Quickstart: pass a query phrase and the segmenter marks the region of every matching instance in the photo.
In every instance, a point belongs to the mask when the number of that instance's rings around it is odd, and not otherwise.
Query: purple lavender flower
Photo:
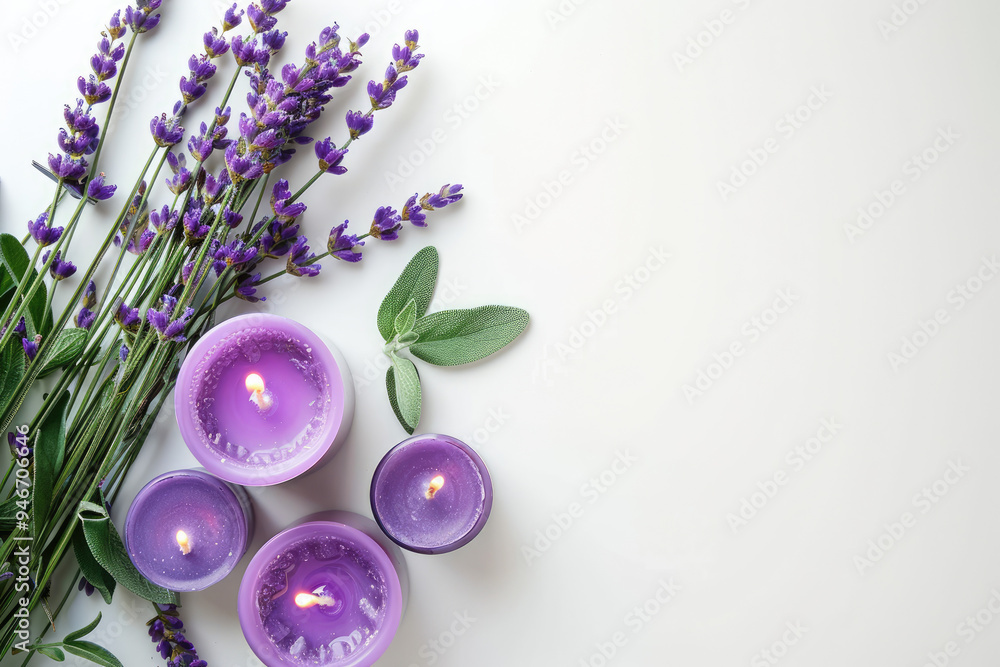
[[[233,211],[228,205],[223,209],[222,216],[222,220],[230,229],[234,229],[242,223],[243,217],[240,213]]]
[[[152,15],[152,12],[159,8],[162,0],[136,0],[136,9],[129,6],[125,9],[124,23],[128,25],[134,33],[139,34],[147,32],[156,27],[160,20],[160,14]]]
[[[113,316],[116,323],[125,331],[131,333],[135,333],[141,324],[141,320],[138,308],[130,308],[120,297],[116,302]]]
[[[262,45],[268,49],[270,55],[275,55],[280,51],[284,44],[288,34],[289,33],[276,30],[270,30],[262,35]]]
[[[434,210],[445,207],[460,200],[463,196],[461,193],[463,186],[460,184],[451,185],[447,184],[442,187],[438,193],[425,194],[421,199],[421,206],[426,210]]]
[[[83,130],[75,131],[71,134],[65,128],[61,128],[57,137],[57,142],[61,150],[72,157],[77,158],[93,153],[99,140],[99,129],[95,123]]]
[[[237,35],[232,38],[231,43],[231,50],[236,61],[240,67],[249,67],[258,66],[262,68],[266,66],[270,58],[270,53],[266,48],[258,50],[257,47],[258,43],[256,38],[244,40],[243,36]]]
[[[93,280],[89,280],[80,303],[85,307],[92,308],[97,304],[96,285]]]
[[[217,58],[227,53],[229,49],[229,45],[224,36],[221,36],[217,29],[213,27],[210,32],[206,32],[203,36],[203,41],[205,52],[210,58]]]
[[[108,27],[108,31],[112,39],[116,40],[124,34],[126,27],[120,20],[120,10],[116,10],[109,21]]]
[[[403,207],[402,220],[411,222],[414,225],[420,227],[426,227],[426,216],[421,205],[417,200],[417,195],[415,192],[406,202]]]
[[[277,22],[277,19],[269,15],[260,7],[253,2],[247,9],[247,18],[255,33],[262,33],[272,29]]]
[[[264,257],[277,258],[283,256],[288,253],[297,238],[299,226],[293,223],[285,224],[278,220],[270,221],[268,229],[261,237],[260,244],[261,253]]]
[[[213,142],[212,137],[208,136],[208,127],[206,123],[202,122],[200,128],[201,134],[191,136],[187,145],[189,151],[198,162],[205,162],[211,154],[213,150]]]
[[[49,269],[50,276],[56,281],[60,281],[71,276],[76,272],[77,268],[72,262],[62,260],[61,255],[61,251],[57,251],[53,257]],[[42,257],[43,263],[48,262],[50,252],[48,250]]]
[[[215,251],[214,258],[218,261],[222,262],[224,267],[233,267],[238,271],[243,270],[247,265],[255,260],[258,254],[258,250],[256,247],[248,246],[241,240],[237,239],[226,245],[222,246]]]
[[[177,299],[169,295],[162,295],[161,300],[162,306],[161,310],[151,308],[146,311],[146,318],[152,328],[156,330],[163,341],[183,342],[187,339],[183,334],[187,322],[194,314],[193,308],[188,307],[180,317],[171,320],[171,315],[177,304]]]
[[[170,191],[176,195],[179,195],[186,191],[191,184],[191,173],[186,167],[186,159],[183,153],[179,153],[176,157],[171,151],[167,156],[167,161],[174,175],[165,181]]]
[[[48,160],[49,167],[54,175],[62,180],[79,181],[87,172],[88,163],[82,158],[76,159],[72,158],[68,155],[54,155],[50,153]]]
[[[116,191],[117,185],[104,185],[105,175],[103,171],[90,181],[87,188],[87,197],[100,201],[110,199]]]
[[[120,364],[125,364],[130,352],[130,348],[124,343],[120,346],[119,353]]]
[[[74,317],[74,321],[77,327],[86,330],[90,329],[95,319],[96,314],[88,308],[84,306],[80,310]]]
[[[223,20],[223,32],[226,32],[238,26],[242,23],[242,19],[244,12],[242,9],[237,10],[237,5],[235,2],[225,13]]]
[[[192,201],[184,215],[183,220],[184,231],[189,245],[196,245],[203,241],[210,230],[210,225],[201,223],[202,209],[199,203]]]
[[[217,178],[211,174],[207,174],[203,191],[205,196],[205,202],[206,206],[211,206],[221,200],[225,193],[227,187],[232,183],[229,174],[226,170],[222,170]]]
[[[333,256],[345,261],[352,262],[359,262],[362,258],[362,253],[359,251],[354,251],[354,247],[363,246],[364,242],[359,240],[356,235],[349,234],[345,234],[349,222],[345,220],[345,222],[333,228],[330,233],[327,246],[329,253]]]
[[[179,215],[177,211],[170,211],[166,204],[158,211],[154,210],[150,212],[149,221],[156,233],[166,233],[172,231],[176,226],[179,219]]]
[[[288,255],[286,262],[286,270],[289,275],[298,276],[314,277],[320,273],[321,265],[317,263],[309,263],[315,258],[315,254],[309,252],[309,248],[306,237],[301,236],[294,243]]]
[[[48,227],[48,211],[41,214],[35,221],[30,221],[27,223],[29,234],[39,246],[44,247],[48,246],[58,241],[64,229],[63,227]]]
[[[81,577],[78,583],[78,591],[83,591],[86,596],[90,597],[96,590],[94,586],[85,578],[81,576]]]
[[[135,240],[130,241],[126,249],[133,254],[140,256],[146,252],[152,243],[152,241],[156,238],[157,234],[154,230],[146,229],[141,232]]]
[[[27,335],[27,329],[26,324],[25,317],[22,316],[14,327],[13,332],[15,335],[23,337]]]
[[[215,113],[216,126],[223,126],[227,124],[231,116],[231,107],[227,106],[224,110],[216,106]]]
[[[184,128],[179,124],[179,120],[177,116],[172,116],[168,119],[167,114],[163,113],[158,117],[154,116],[150,123],[150,132],[156,144],[162,147],[172,147],[182,140],[184,135]]]
[[[34,360],[38,352],[40,343],[42,338],[41,335],[36,335],[34,339],[22,338],[22,347],[29,361],[30,362]]]
[[[333,143],[331,137],[327,138],[316,143],[314,148],[316,156],[319,160],[319,167],[322,172],[340,175],[347,172],[347,168],[340,165],[348,151],[347,149],[338,149]]]
[[[110,99],[112,92],[110,87],[98,79],[96,75],[92,74],[86,78],[82,76],[78,77],[77,87],[85,102],[90,105],[102,103]]]
[[[351,138],[356,140],[361,136],[365,134],[372,129],[374,118],[370,113],[363,113],[359,111],[348,111],[346,115],[346,121]]]
[[[270,203],[276,219],[284,223],[290,223],[304,213],[307,207],[305,203],[299,202],[289,203],[291,196],[288,180],[280,179],[273,187]]]
[[[237,283],[234,288],[234,292],[237,297],[246,301],[253,303],[266,300],[266,297],[256,297],[257,290],[256,287],[259,283],[261,279],[261,273],[256,273],[252,275],[248,274],[242,274],[238,279]]]
[[[388,241],[394,240],[398,238],[398,230],[400,227],[401,216],[395,210],[390,207],[379,207],[376,212],[370,230],[369,234],[378,239]]]
[[[239,153],[238,144],[234,143],[228,147],[225,153],[225,157],[228,170],[233,183],[239,183],[245,180],[253,180],[264,174],[264,168],[260,158],[261,156],[259,152],[250,153],[243,155]]]

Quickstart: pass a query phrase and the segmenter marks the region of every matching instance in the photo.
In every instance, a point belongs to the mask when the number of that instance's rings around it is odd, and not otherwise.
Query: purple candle
[[[310,520],[281,532],[265,544],[250,562],[241,583],[238,599],[238,613],[242,630],[250,647],[266,666],[365,667],[373,665],[389,646],[400,623],[404,606],[405,567],[397,550],[387,549],[369,534],[378,530],[371,521],[350,513],[337,512],[320,515],[338,520]]]
[[[192,591],[201,590],[221,580],[232,571],[247,549],[253,535],[253,511],[245,490],[198,470],[179,470],[159,475],[139,491],[128,511],[125,527],[125,545],[130,558],[138,570],[152,582],[174,591]]]
[[[353,386],[347,366],[334,348],[298,322],[270,314],[253,314],[233,318],[215,327],[193,346],[180,371],[175,391],[175,409],[181,433],[192,453],[207,470],[229,481],[254,487],[285,482],[328,461],[343,442],[353,417]]]
[[[450,552],[468,543],[481,531],[487,520],[492,506],[493,492],[490,476],[482,459],[465,443],[446,435],[426,434],[407,439],[389,451],[376,468],[371,485],[371,505],[376,521],[389,537],[402,547],[419,553],[434,554]]]

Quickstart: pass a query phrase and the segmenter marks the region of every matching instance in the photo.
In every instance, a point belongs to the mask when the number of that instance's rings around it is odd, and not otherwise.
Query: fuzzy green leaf
[[[525,329],[529,320],[528,312],[518,308],[492,305],[469,309],[440,311],[419,319],[413,329],[421,338],[409,348],[413,355],[429,363],[442,366],[458,365],[474,362],[497,352],[517,338]]]
[[[65,653],[60,648],[53,646],[45,646],[37,648],[38,652],[57,662],[63,662],[65,659]]]
[[[413,363],[408,359],[392,354],[391,359],[394,372],[393,376],[395,387],[395,396],[398,407],[397,417],[402,417],[401,422],[408,432],[412,433],[418,424],[421,416],[422,398],[419,376]]]
[[[34,459],[34,481],[32,491],[32,506],[34,518],[34,535],[40,538],[40,532],[47,522],[52,496],[55,491],[54,484],[60,473],[65,454],[66,436],[66,420],[70,395],[65,389],[52,406],[50,411],[38,430],[35,442]]]
[[[414,300],[416,317],[420,318],[425,314],[430,304],[437,278],[439,265],[439,258],[436,248],[429,246],[419,251],[409,262],[381,304],[377,316],[378,329],[386,342],[394,336],[394,324],[397,317],[404,309],[410,300]]]
[[[0,352],[0,406],[7,406],[13,398],[17,386],[25,372],[25,358],[21,341],[12,337]]]
[[[416,305],[414,299],[410,299],[402,311],[397,316],[394,321],[394,328],[396,335],[403,335],[409,333],[412,329],[416,320]]]
[[[122,585],[140,597],[153,602],[164,604],[178,604],[177,594],[150,582],[135,568],[129,558],[123,543],[104,507],[87,501],[83,501],[79,504],[78,515],[83,524],[86,541],[96,561]]]
[[[72,642],[81,638],[87,635],[95,629],[99,624],[102,618],[101,612],[99,612],[96,618],[86,626],[82,628],[67,634],[64,639],[63,642]]]
[[[390,366],[386,375],[386,386],[390,404],[397,419],[404,429],[409,435],[413,434],[414,429],[407,424],[401,413],[396,396],[396,388],[393,368]]]
[[[63,646],[67,652],[90,661],[102,667],[123,667],[122,663],[109,651],[103,647],[95,643],[81,640],[70,642],[65,642]]]
[[[74,530],[72,542],[75,558],[83,576],[95,589],[99,591],[106,604],[111,604],[116,585],[115,579],[95,559],[86,540],[82,522]]]
[[[3,233],[0,237],[0,268],[9,277],[0,281],[0,287],[10,278],[16,283],[22,281],[27,273],[29,281],[34,281],[39,273],[32,268],[29,273],[30,257],[17,238],[9,234]],[[50,308],[46,314],[45,304],[47,291],[45,285],[41,284],[29,303],[26,312],[26,321],[29,337],[39,333],[46,335],[51,327],[52,317]]]
[[[42,367],[37,377],[44,377],[77,358],[83,349],[88,335],[86,330],[78,328],[63,329],[58,333],[48,349],[42,362]]]

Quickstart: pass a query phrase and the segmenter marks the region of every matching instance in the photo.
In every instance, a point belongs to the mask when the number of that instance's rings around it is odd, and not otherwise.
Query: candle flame
[[[188,555],[191,551],[190,539],[184,530],[178,530],[176,534],[176,540],[183,555]]]
[[[437,491],[438,491],[445,485],[445,477],[438,475],[431,480],[425,495],[429,499],[433,499]]]
[[[270,395],[266,392],[264,379],[257,373],[250,373],[245,380],[246,389],[250,392],[249,400],[257,405],[259,409],[263,410],[270,409],[272,402]]]
[[[295,596],[294,601],[297,606],[301,608],[309,608],[317,605],[324,606],[331,606],[335,604],[335,602],[331,597],[325,596],[318,596],[308,593],[300,593]]]

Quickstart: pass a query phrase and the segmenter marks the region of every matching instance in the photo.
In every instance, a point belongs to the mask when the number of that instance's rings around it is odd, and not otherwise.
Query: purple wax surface
[[[329,450],[344,419],[344,388],[342,376],[330,350],[313,332],[293,321],[273,315],[250,315],[230,319],[212,330],[196,344],[183,364],[175,392],[178,423],[188,447],[208,470],[232,482],[251,485],[266,485],[288,480],[316,465]],[[264,394],[256,394],[247,387],[247,377],[255,374],[264,382]]]
[[[399,578],[388,556],[376,542],[360,531],[337,522],[317,521],[305,523],[280,533],[265,545],[251,561],[240,588],[238,608],[242,628],[250,646],[266,665],[298,665],[350,667],[372,665],[385,650],[393,638],[402,614],[402,596]],[[306,607],[298,605],[295,598],[302,594],[313,595],[323,602]]]
[[[136,496],[126,516],[125,535],[126,549],[134,565],[149,580],[170,590],[181,591],[201,590],[221,580],[232,571],[245,552],[252,536],[252,510],[244,490],[233,487],[207,473],[195,470],[179,470],[159,476],[150,481]],[[185,554],[178,540],[178,531],[184,531],[189,552]]]
[[[484,463],[472,449],[457,439],[445,435],[430,434],[413,437],[399,444],[385,456],[374,474],[371,491],[372,508],[376,520],[390,538],[404,548],[423,553],[442,553],[459,548],[476,536],[485,524],[492,506],[492,484]],[[428,498],[431,481],[440,476],[444,484]]]

